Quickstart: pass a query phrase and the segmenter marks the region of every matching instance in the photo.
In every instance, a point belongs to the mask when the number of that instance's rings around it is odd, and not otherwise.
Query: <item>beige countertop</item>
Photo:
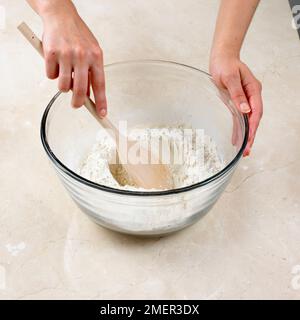
[[[262,82],[265,107],[264,116],[251,157],[243,160],[226,191],[211,212],[192,227],[168,237],[157,239],[140,239],[110,232],[94,224],[75,206],[56,176],[41,146],[39,135],[40,120],[44,108],[56,91],[56,84],[45,79],[43,63],[16,30],[18,23],[25,19],[39,35],[42,29],[40,21],[23,0],[0,0],[0,7],[6,18],[4,29],[0,30],[0,120],[0,298],[34,299],[39,298],[85,298],[89,299],[114,298],[180,298],[184,299],[267,298],[300,298],[300,94],[299,86],[300,68],[300,43],[295,30],[291,26],[291,15],[287,0],[262,1],[249,32],[242,56]],[[217,0],[166,0],[138,1],[120,0],[78,1],[78,9],[102,43],[106,63],[143,58],[173,60],[207,70],[209,52],[218,5]]]

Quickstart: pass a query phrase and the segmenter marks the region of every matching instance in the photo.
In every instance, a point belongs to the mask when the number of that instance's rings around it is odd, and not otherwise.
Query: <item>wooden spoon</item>
[[[140,154],[146,155],[148,164],[132,164],[128,163],[127,155],[132,142],[128,141],[127,146],[127,150],[120,147],[120,140],[126,138],[122,136],[117,128],[109,121],[108,117],[102,118],[98,116],[94,102],[88,97],[87,97],[84,105],[94,117],[104,128],[108,130],[116,142],[116,146],[120,162],[129,176],[138,188],[139,187],[146,189],[160,189],[164,190],[173,188],[173,184],[171,174],[167,166],[161,163],[161,161],[149,150],[143,150],[140,147]],[[23,22],[18,27],[19,30],[38,52],[43,58],[43,45],[41,41],[33,32],[25,22]],[[151,158],[151,163],[149,163]]]

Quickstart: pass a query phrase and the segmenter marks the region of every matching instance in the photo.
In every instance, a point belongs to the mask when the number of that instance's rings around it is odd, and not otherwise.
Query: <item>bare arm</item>
[[[213,52],[217,52],[220,50],[224,50],[233,55],[239,56],[242,44],[248,29],[257,7],[259,3],[259,0],[248,0],[244,1],[238,0],[222,0],[218,16],[215,32],[213,44]]]
[[[105,116],[107,107],[105,95],[105,83],[103,67],[103,56],[102,51],[96,39],[79,15],[74,5],[71,0],[26,0],[42,19],[44,27],[43,41],[43,45],[47,76],[51,79],[58,79],[58,86],[59,90],[66,92],[73,88],[72,106],[79,107],[83,105],[91,84],[94,93],[97,110],[100,116]]]
[[[247,31],[260,0],[248,0],[244,1],[238,0],[221,0],[221,4],[217,21],[215,33],[211,52],[210,63],[210,71],[216,83],[221,87],[228,89],[232,99],[241,112],[248,114],[249,119],[250,131],[249,140],[244,155],[248,155],[253,144],[255,136],[262,114],[263,109],[261,93],[261,85],[246,65],[240,61],[240,51]]]
[[[76,10],[74,5],[73,5],[72,1],[68,0],[27,0],[27,1],[32,8],[36,11],[36,13],[42,17],[46,14],[51,12],[55,13],[61,10],[67,9],[72,10]]]

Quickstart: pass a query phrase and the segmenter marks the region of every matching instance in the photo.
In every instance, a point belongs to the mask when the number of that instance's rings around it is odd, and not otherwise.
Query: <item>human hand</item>
[[[96,39],[79,15],[71,2],[61,2],[63,5],[55,10],[49,10],[42,15],[44,24],[43,45],[44,55],[46,63],[46,71],[48,78],[53,79],[58,78],[58,87],[60,91],[67,92],[71,89],[73,89],[72,106],[76,108],[83,105],[87,95],[89,95],[91,85],[93,90],[97,112],[103,118],[107,112],[107,106],[105,94],[105,82],[103,64],[103,53]]]
[[[261,84],[255,77],[247,66],[237,57],[233,55],[219,54],[215,54],[211,56],[210,67],[210,72],[217,86],[223,89],[227,89],[233,102],[240,111],[248,115],[249,125],[249,137],[243,156],[249,156],[261,118],[263,114],[263,105],[261,92],[262,88]]]

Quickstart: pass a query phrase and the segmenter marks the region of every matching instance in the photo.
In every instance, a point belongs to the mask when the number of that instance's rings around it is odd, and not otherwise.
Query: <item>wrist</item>
[[[75,7],[71,0],[66,0],[63,1],[59,0],[51,0],[49,1],[45,0],[47,1],[42,1],[42,3],[39,7],[38,9],[38,13],[41,17],[44,22],[57,18],[67,19],[76,15],[78,15]]]
[[[224,44],[217,44],[219,45],[214,45],[211,51],[210,58],[210,60],[213,60],[217,58],[222,57],[230,59],[240,59],[240,48],[232,45]]]

